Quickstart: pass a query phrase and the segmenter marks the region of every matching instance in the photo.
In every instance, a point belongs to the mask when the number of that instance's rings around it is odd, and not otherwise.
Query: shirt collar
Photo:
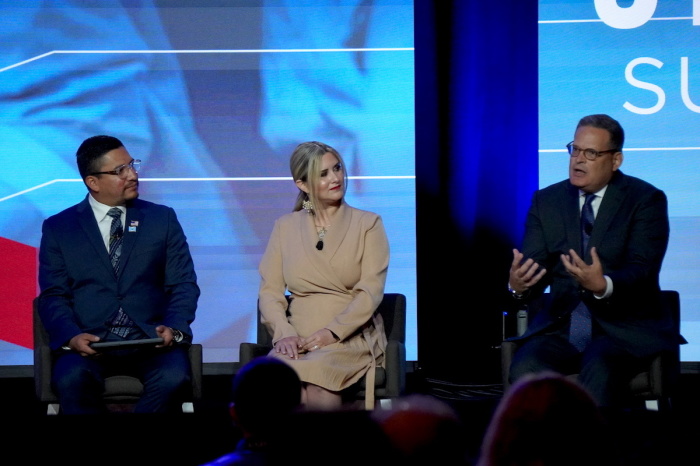
[[[125,211],[125,207],[121,206],[110,206],[104,204],[94,199],[93,195],[89,195],[88,198],[89,203],[98,222],[102,221],[107,215],[107,212],[113,207],[119,208],[122,212],[122,215]]]
[[[598,191],[594,193],[597,197],[602,198],[604,195],[607,189],[608,184],[601,189]],[[579,194],[580,196],[584,196],[587,194],[584,191],[579,189]]]

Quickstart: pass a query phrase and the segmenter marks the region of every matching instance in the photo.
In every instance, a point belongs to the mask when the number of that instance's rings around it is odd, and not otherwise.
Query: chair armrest
[[[388,340],[385,354],[386,392],[386,396],[391,397],[397,397],[402,395],[405,388],[406,378],[406,353],[405,344],[395,340]]]
[[[272,349],[272,347],[267,345],[263,345],[255,343],[244,342],[240,343],[239,350],[239,361],[242,366],[256,357],[260,356],[264,356],[268,354]]]

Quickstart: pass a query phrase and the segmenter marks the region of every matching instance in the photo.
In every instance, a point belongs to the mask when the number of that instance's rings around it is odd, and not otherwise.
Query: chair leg
[[[47,406],[47,415],[57,415],[59,412],[59,404],[55,403],[49,403]]]
[[[384,399],[382,399],[378,400],[379,406],[381,409],[385,409],[387,410],[392,408],[392,399],[388,398]]]
[[[659,411],[659,401],[657,400],[645,400],[645,406],[647,410],[654,411]]]

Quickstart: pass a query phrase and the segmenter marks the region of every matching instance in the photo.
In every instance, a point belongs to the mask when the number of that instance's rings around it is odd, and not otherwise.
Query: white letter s
[[[659,86],[641,81],[635,78],[632,73],[634,68],[639,64],[651,64],[659,69],[663,66],[663,62],[650,57],[641,57],[633,60],[628,64],[625,70],[625,78],[630,84],[641,89],[649,90],[655,93],[658,98],[657,104],[649,108],[636,107],[628,102],[623,103],[623,107],[629,111],[639,114],[650,114],[658,112],[665,104],[665,91]]]

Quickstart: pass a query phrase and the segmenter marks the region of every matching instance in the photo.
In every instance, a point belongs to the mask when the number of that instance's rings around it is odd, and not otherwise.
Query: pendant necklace
[[[321,226],[317,233],[318,235],[319,240],[316,245],[316,249],[320,251],[323,249],[324,245],[324,238],[327,232],[327,227],[330,227],[330,225],[326,225],[328,226]]]

